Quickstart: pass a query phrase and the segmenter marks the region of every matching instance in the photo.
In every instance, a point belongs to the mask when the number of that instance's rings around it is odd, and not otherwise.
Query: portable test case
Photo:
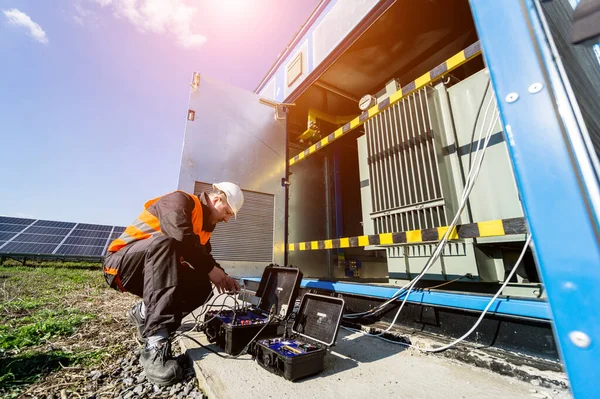
[[[264,271],[256,293],[259,298],[258,306],[251,306],[246,309],[220,310],[208,311],[204,316],[205,325],[203,329],[209,341],[216,344],[227,353],[231,355],[238,355],[260,331],[260,335],[256,338],[277,335],[282,321],[286,319],[292,311],[298,292],[303,275],[298,269],[294,268],[274,266],[267,266]]]
[[[292,328],[292,334],[290,338],[281,337],[259,340],[253,348],[253,355],[260,366],[291,381],[299,379],[320,372],[324,369],[324,361],[327,347],[334,345],[337,335],[344,308],[344,300],[340,298],[307,293],[303,297]]]

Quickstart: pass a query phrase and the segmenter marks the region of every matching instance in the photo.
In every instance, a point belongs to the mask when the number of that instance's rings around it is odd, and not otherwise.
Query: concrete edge
[[[564,370],[560,372],[551,370],[545,370],[538,365],[528,364],[524,360],[529,358],[542,363],[544,362],[555,363],[549,360],[541,359],[521,354],[511,354],[502,350],[484,351],[480,346],[468,341],[463,341],[454,348],[435,354],[427,352],[427,356],[441,356],[481,369],[490,371],[496,374],[514,378],[529,383],[551,389],[570,389],[568,378]],[[413,345],[425,348],[431,348],[452,342],[451,338],[440,336],[435,336],[422,332],[416,332],[409,328],[395,325],[392,330],[387,333],[387,338],[402,341],[408,339]],[[370,326],[360,325],[360,329],[365,332],[382,332],[388,324],[376,323]],[[520,362],[515,361],[520,358]]]
[[[211,398],[219,398],[218,393],[213,390],[213,384],[210,383],[210,377],[205,375],[202,369],[197,362],[193,360],[187,352],[191,349],[196,349],[195,344],[189,338],[183,337],[179,341],[180,346],[182,354],[186,356],[188,360],[192,362],[196,378],[198,382],[199,387],[203,392],[206,397]]]

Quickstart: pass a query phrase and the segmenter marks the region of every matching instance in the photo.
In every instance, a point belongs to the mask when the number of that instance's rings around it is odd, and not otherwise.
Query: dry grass
[[[133,338],[133,329],[126,321],[126,311],[138,300],[133,295],[117,293],[106,286],[99,264],[39,264],[35,267],[7,266],[0,267],[0,366],[0,396],[11,397],[88,397],[89,390],[97,392],[101,396],[102,387],[88,376],[91,370],[113,370],[123,354],[129,353],[138,346]]]

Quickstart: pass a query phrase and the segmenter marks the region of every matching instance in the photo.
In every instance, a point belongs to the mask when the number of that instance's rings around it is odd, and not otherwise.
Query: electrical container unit
[[[333,50],[332,34],[338,35],[336,19],[323,18],[306,37],[313,45],[298,44],[275,75],[264,81],[257,95],[195,74],[193,78],[178,189],[197,193],[216,181],[232,181],[240,185],[247,200],[238,219],[217,228],[211,238],[215,257],[231,275],[257,277],[264,266],[272,262],[295,265],[308,277],[402,284],[422,271],[438,239],[407,240],[406,244],[381,246],[370,242],[344,249],[318,244],[323,240],[372,235],[430,231],[448,226],[457,210],[470,167],[468,160],[482,154],[480,131],[488,127],[497,112],[468,2],[464,0],[447,0],[418,5],[412,2],[394,2],[381,11],[374,3],[334,2],[328,14],[357,23],[372,12],[380,13],[362,28],[364,33],[347,43],[337,59],[325,59],[325,47]],[[447,281],[468,276],[468,283],[504,281],[505,270],[513,265],[525,234],[488,237],[482,234],[474,238],[453,240],[446,245],[442,257],[430,268],[423,280]],[[523,217],[500,122],[496,120],[484,162],[465,211],[458,220],[458,225]],[[518,282],[539,282],[532,261],[528,258],[529,269],[522,268]],[[311,69],[328,66],[321,74],[310,74]],[[461,55],[462,61],[445,62]]]
[[[272,266],[267,266],[264,271],[256,295],[259,299],[258,306],[240,307],[234,306],[233,309],[221,310],[209,310],[204,316],[204,324],[203,329],[209,341],[216,344],[228,354],[236,355],[241,352],[250,344],[252,340],[267,336],[273,336],[277,335],[282,323],[290,314],[293,310],[302,278],[302,274],[298,269]]]
[[[458,225],[480,221],[517,218],[523,215],[501,125],[499,121],[487,70],[482,70],[448,88],[444,83],[425,87],[404,98],[365,123],[365,134],[357,139],[361,186],[361,195],[364,235],[431,229],[448,226],[458,209],[470,166],[483,149],[483,139],[488,129],[492,129],[492,134],[478,178],[469,198],[468,205],[458,220]],[[476,281],[503,282],[505,268],[510,269],[510,249],[507,254],[493,244],[524,241],[524,235],[505,236],[459,240],[448,243],[442,255],[422,278],[442,281],[468,275]],[[386,247],[390,283],[402,284],[420,274],[436,244],[419,244]],[[381,249],[372,245],[370,249]]]
[[[278,337],[259,340],[253,348],[253,355],[260,366],[273,373],[282,376],[286,379],[292,381],[321,372],[324,368],[324,364],[327,348],[334,345],[337,335],[344,308],[344,299],[308,293],[303,296],[298,312],[295,317],[290,337]]]
[[[298,58],[304,60],[306,48],[300,42],[274,74],[265,78],[258,90],[262,95],[284,103],[294,103],[288,108],[289,188],[289,242],[294,244],[289,254],[290,262],[299,267],[310,277],[403,285],[422,271],[439,240],[438,233],[450,224],[460,206],[471,163],[483,153],[483,138],[491,127],[491,137],[482,166],[466,207],[458,219],[457,225],[524,220],[503,131],[468,1],[450,0],[426,2],[374,2],[370,12],[356,29],[361,32],[347,31],[348,39],[332,52],[331,58],[309,58],[308,72],[292,61]],[[424,275],[422,286],[460,279],[451,289],[472,290],[489,289],[478,283],[500,283],[513,265],[525,240],[523,227],[507,234],[482,230],[470,238],[452,239],[445,246],[441,256]],[[347,22],[360,20],[361,9],[354,4],[337,1],[324,19],[316,21],[314,30],[305,35],[315,56],[328,41],[324,32],[337,35],[339,26],[327,17],[333,14]],[[539,296],[539,278],[529,254],[508,290],[527,296]],[[404,243],[380,243],[381,235],[407,235]],[[280,73],[298,76],[289,92],[285,92],[288,81],[279,79]]]
[[[556,304],[579,310],[583,290],[595,281],[590,271],[597,262],[596,220],[590,217],[597,207],[598,131],[598,64],[595,51],[570,44],[570,28],[573,0],[533,1],[438,0],[422,1],[367,0],[361,1],[324,0],[295,36],[253,93],[194,74],[192,84],[178,189],[191,192],[217,181],[238,182],[248,200],[238,219],[216,229],[212,237],[216,258],[231,275],[258,278],[263,267],[272,262],[298,267],[305,276],[327,280],[315,282],[323,290],[378,299],[379,286],[346,284],[342,282],[403,284],[420,273],[444,231],[464,202],[462,195],[489,128],[490,138],[478,177],[457,223],[461,227],[416,288],[437,288],[444,282],[443,294],[425,290],[410,306],[433,306],[467,319],[474,307],[464,301],[471,293],[495,293],[518,257],[530,224],[537,260],[528,249],[515,279],[501,293],[512,296],[508,323],[526,327],[522,336],[530,336],[530,327],[548,332],[549,314],[531,316],[529,301],[514,296],[543,297],[548,292],[564,358],[577,359],[588,355],[586,366],[598,358],[582,337],[592,336],[593,314],[558,311]],[[442,329],[450,324],[421,318],[418,323]],[[565,259],[574,259],[583,266],[564,273]],[[592,381],[588,366],[579,381]],[[495,334],[492,340],[511,338],[514,334]],[[559,226],[568,233],[558,237],[552,226]],[[530,318],[543,320],[544,326],[529,325]],[[499,106],[505,126],[496,118]],[[543,288],[537,270],[543,275],[547,286]],[[519,185],[518,191],[512,169],[516,169]],[[586,317],[584,325],[571,316]],[[521,201],[528,214],[525,222]],[[459,234],[470,228],[476,233]]]

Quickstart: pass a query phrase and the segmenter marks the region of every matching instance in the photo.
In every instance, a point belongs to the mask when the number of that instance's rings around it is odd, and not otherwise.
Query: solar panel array
[[[120,236],[126,227],[67,222],[8,217],[0,217],[0,254],[23,255],[37,255],[63,257],[101,257],[106,255],[107,248],[111,241]]]

